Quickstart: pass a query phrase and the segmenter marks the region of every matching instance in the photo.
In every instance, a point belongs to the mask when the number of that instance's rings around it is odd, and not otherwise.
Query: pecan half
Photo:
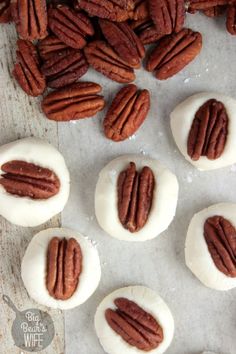
[[[40,56],[44,61],[47,60],[56,53],[63,51],[63,50],[68,48],[69,47],[58,38],[55,36],[51,35],[47,37],[39,42],[38,47],[39,54]]]
[[[127,23],[117,23],[106,20],[100,20],[99,23],[102,31],[104,35],[108,42],[116,52],[119,56],[121,58],[125,61],[129,63],[129,65],[135,68],[139,68],[141,65],[141,60],[145,54],[145,50],[140,40],[134,32]]]
[[[126,62],[119,57],[116,53],[106,42],[97,40],[90,43],[84,49],[86,57],[88,62],[93,68],[109,78],[117,82],[122,83],[128,83],[134,80],[135,76],[133,68]]]
[[[62,5],[55,8],[49,9],[48,14],[48,23],[49,27],[54,34],[63,42],[72,48],[79,49],[83,48],[86,44],[86,37],[94,35],[94,30],[91,22],[88,17],[84,14],[68,7],[69,6]]]
[[[138,91],[137,86],[132,84],[124,87],[118,92],[113,101],[107,113],[103,123],[106,137],[114,141],[121,141],[126,139],[135,133],[144,121],[150,108],[150,96],[148,90],[144,90]]]
[[[46,286],[49,293],[52,297],[58,300],[66,300],[72,297],[78,286],[79,282],[79,278],[82,271],[82,252],[79,244],[74,238],[66,239],[59,239],[58,237],[54,237],[50,242],[48,247],[47,256],[47,267]]]
[[[16,55],[18,61],[15,65],[13,70],[13,74],[15,78],[18,82],[21,87],[28,95],[35,96],[41,95],[44,92],[46,85],[45,79],[39,68],[39,58],[35,47],[31,42],[22,40],[17,40],[18,49]]]
[[[228,117],[227,112],[222,102],[216,101],[215,99],[211,99],[204,103],[199,109],[195,115],[189,134],[188,138],[187,147],[188,154],[192,160],[198,160],[202,156],[207,156],[207,158],[212,160],[220,157],[224,150],[225,145],[227,140],[228,130]]]
[[[231,1],[232,2],[231,0],[189,0],[189,9],[187,9],[191,11],[204,10],[209,9],[216,6],[228,5]],[[232,1],[234,2],[234,0]]]
[[[42,108],[44,112],[48,119],[58,121],[64,121],[75,120],[90,117],[95,115],[99,111],[103,109],[105,105],[105,102],[102,96],[98,95],[101,90],[101,86],[97,84],[90,82],[80,82],[68,86],[60,90],[50,93],[43,99],[42,104]]]
[[[91,16],[95,16],[117,22],[121,22],[125,21],[133,16],[134,3],[133,0],[79,0],[79,4],[80,8],[84,10]]]
[[[151,71],[155,70],[156,72],[155,76],[160,80],[164,80],[174,75],[180,71],[196,57],[199,53],[202,47],[202,35],[198,32],[194,32],[190,29],[184,29],[178,33],[167,36],[161,39],[156,47],[151,54],[147,62],[147,70]]]
[[[46,76],[47,82],[47,86],[53,88],[59,88],[71,84],[75,82],[87,72],[89,66],[83,53],[82,52],[71,48],[64,49],[66,50],[56,52],[46,61],[44,63],[41,68],[42,73]]]
[[[226,8],[225,6],[214,6],[214,7],[204,10],[203,9],[203,13],[208,17],[212,17],[211,18],[220,16],[225,12]]]
[[[143,44],[144,45],[145,45],[157,42],[159,39],[163,37],[163,35],[159,34],[156,29],[151,19],[144,19],[146,20],[132,21],[131,26]]]
[[[236,230],[230,221],[221,216],[214,216],[209,218],[205,221],[204,228],[204,235],[209,251],[214,262],[217,268],[222,272],[229,277],[236,277]]]
[[[232,4],[234,5],[229,5],[227,8],[227,14],[226,27],[228,32],[233,35],[236,35],[236,4]]]
[[[11,21],[11,10],[10,6],[11,4],[11,0],[0,0],[0,23],[6,23]]]
[[[146,0],[134,0],[134,7],[132,19],[136,21],[139,20],[147,19],[149,16],[149,12],[148,5]]]
[[[183,28],[185,16],[185,0],[149,0],[149,9],[150,15],[153,21],[158,33],[163,35],[170,34],[173,32],[179,32]]]
[[[59,192],[60,186],[60,182],[56,174],[49,169],[38,166],[34,164],[23,161],[14,160],[3,164],[0,169],[5,173],[1,174],[0,183],[8,193],[22,197],[28,197],[32,199],[47,199],[55,195]]]
[[[136,170],[136,166],[134,162],[130,162],[129,167],[125,170],[121,172],[118,178],[118,213],[119,219],[123,226],[131,232],[136,232],[143,228],[147,221],[152,206],[153,194],[155,186],[155,179],[152,170],[146,166],[142,169],[139,174]]]
[[[117,306],[117,310],[107,309],[105,312],[105,316],[106,320],[111,328],[127,342],[128,344],[146,352],[154,349],[158,347],[162,342],[164,338],[163,330],[157,321],[151,314],[147,312],[134,302],[126,298],[116,298],[113,303]]]
[[[12,0],[11,6],[11,10],[13,18],[16,24],[16,28],[18,33],[21,38],[30,41],[39,39],[43,38],[47,36],[47,23],[48,25],[47,13],[46,0],[31,0],[27,1],[23,0]]]

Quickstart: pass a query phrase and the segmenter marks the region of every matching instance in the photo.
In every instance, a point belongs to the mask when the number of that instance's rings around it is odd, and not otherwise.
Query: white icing
[[[19,197],[6,192],[3,186],[0,185],[0,214],[9,221],[14,224],[27,227],[31,226],[31,227],[39,225],[45,222],[55,215],[62,211],[69,197],[70,183],[70,176],[63,157],[58,150],[47,142],[43,140],[35,138],[27,138],[18,140],[0,147],[0,166],[12,160],[22,160],[26,162],[32,163],[51,170],[56,174],[60,181],[60,191],[54,196],[45,200],[36,200],[26,197]],[[5,172],[0,171],[0,175]]]
[[[217,215],[222,216],[231,222],[234,227],[236,227],[236,204],[226,203],[222,203],[213,205],[195,214],[191,221],[188,229],[185,247],[185,254],[186,264],[196,277],[206,286],[218,290],[228,290],[236,287],[236,278],[232,278],[227,276],[216,267],[207,246],[204,236],[204,224],[207,218]]]
[[[197,94],[190,97],[178,105],[171,114],[171,128],[174,139],[180,151],[189,162],[200,170],[211,170],[224,167],[235,163],[236,161],[236,100],[230,97],[218,93],[210,92],[205,92]],[[187,142],[189,133],[196,113],[201,106],[208,100],[213,98],[222,102],[226,109],[229,120],[227,141],[223,152],[221,156],[214,160],[210,160],[205,156],[201,156],[198,161],[193,161],[187,152]]]
[[[130,286],[116,290],[105,298],[98,307],[95,316],[95,329],[100,342],[106,353],[111,354],[144,354],[144,351],[130,345],[110,327],[105,318],[105,312],[107,308],[115,309],[114,300],[119,297],[124,297],[136,303],[155,318],[161,326],[163,330],[164,338],[161,344],[157,348],[150,351],[147,353],[154,354],[161,354],[165,352],[169,346],[173,338],[174,330],[174,319],[167,305],[159,295],[149,288],[142,286]]]
[[[99,283],[101,275],[101,270],[99,256],[97,250],[93,247],[92,243],[76,231],[64,228],[51,228],[46,230],[42,231],[35,235],[28,246],[22,261],[21,270],[21,274],[24,284],[29,295],[32,298],[37,302],[48,307],[64,310],[73,308],[85,302],[95,291]],[[49,293],[46,287],[46,275],[47,255],[48,245],[51,239],[56,236],[59,237],[64,237],[68,239],[72,237],[77,240],[81,248],[83,258],[82,261],[82,271],[79,278],[79,283],[77,288],[72,297],[66,300],[58,300],[53,298]]]
[[[144,156],[136,155],[127,155],[117,158],[104,167],[100,173],[96,188],[95,197],[95,211],[98,222],[105,231],[112,236],[121,240],[130,241],[145,241],[154,238],[166,229],[174,218],[178,196],[178,184],[176,176],[172,172],[162,165],[156,160],[148,158]],[[137,170],[141,170],[145,166],[149,166],[153,171],[155,179],[155,187],[151,210],[147,221],[143,228],[137,232],[133,233],[124,228],[119,219],[117,207],[117,180],[120,173],[127,168],[131,161],[135,162]]]

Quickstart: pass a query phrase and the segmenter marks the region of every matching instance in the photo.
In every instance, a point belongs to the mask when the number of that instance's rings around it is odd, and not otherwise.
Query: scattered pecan
[[[42,108],[44,112],[48,119],[58,121],[66,121],[80,119],[90,117],[95,115],[99,111],[103,109],[105,105],[105,102],[102,96],[98,95],[101,90],[101,86],[97,84],[90,82],[80,82],[68,86],[60,90],[49,93],[42,101]]]
[[[226,143],[228,131],[228,117],[224,104],[214,99],[211,99],[204,103],[199,109],[195,115],[189,134],[188,139],[187,146],[188,154],[192,160],[198,160],[202,156],[207,156],[207,158],[212,160],[220,157],[223,152]]]
[[[48,21],[49,27],[54,34],[63,42],[72,48],[79,49],[83,48],[86,44],[86,37],[94,35],[94,30],[91,22],[89,18],[85,14],[78,12],[71,8],[67,6],[62,5],[55,8],[50,8],[48,12]]]
[[[149,7],[150,15],[156,27],[158,33],[164,35],[170,34],[173,32],[179,32],[183,28],[185,16],[185,4],[184,0],[149,0]]]
[[[119,219],[123,226],[131,232],[136,232],[143,228],[147,221],[152,206],[153,194],[155,186],[155,179],[152,170],[146,166],[142,169],[139,174],[136,170],[136,166],[134,162],[130,162],[129,167],[125,170],[121,172],[118,178],[118,213]]]
[[[127,342],[128,344],[146,352],[150,351],[158,347],[162,342],[164,338],[163,330],[157,321],[151,314],[147,312],[134,302],[126,298],[116,298],[113,303],[117,306],[117,310],[107,309],[105,312],[105,316],[106,320],[111,328]]]
[[[214,262],[217,268],[222,272],[229,277],[236,277],[236,230],[230,221],[221,216],[214,216],[209,218],[205,221],[204,228],[204,235],[209,251]]]
[[[220,16],[225,12],[226,8],[225,6],[214,6],[214,7],[204,10],[203,11],[203,12],[206,16],[211,17],[211,18]]]
[[[6,23],[11,21],[11,10],[10,6],[11,4],[11,0],[0,0],[0,23]]]
[[[132,84],[131,84],[124,87],[118,92],[113,101],[107,113],[103,123],[104,127],[104,131],[107,138],[116,141],[121,141],[126,139],[135,133],[144,121],[150,108],[150,96],[148,90],[144,90],[138,91],[137,86]]]
[[[0,183],[8,193],[22,197],[28,197],[32,199],[47,199],[57,194],[59,190],[60,186],[60,182],[56,174],[49,169],[38,166],[34,164],[23,161],[14,160],[3,164],[1,167],[1,171],[5,172],[1,176]]]
[[[129,63],[129,65],[135,68],[139,68],[141,65],[141,60],[145,54],[145,50],[140,40],[134,32],[127,23],[117,23],[106,20],[100,20],[99,23],[102,31],[104,35],[108,42],[116,52],[119,56],[121,58],[125,61]]]
[[[47,60],[56,53],[58,53],[58,52],[68,48],[68,46],[60,40],[60,39],[53,35],[50,35],[39,42],[38,47],[39,54],[40,56],[43,60]]]
[[[71,84],[75,82],[82,76],[87,72],[89,66],[84,55],[81,51],[69,48],[62,51],[56,52],[46,61],[44,63],[41,68],[42,72],[46,77],[47,82],[47,86],[53,88],[59,88]]]
[[[41,95],[44,92],[46,85],[45,79],[39,68],[39,60],[37,52],[34,46],[31,42],[22,40],[21,39],[17,41],[18,48],[17,53],[17,58],[18,62],[14,66],[13,74],[16,79],[21,87],[28,95],[35,96]]]
[[[158,46],[154,49],[149,58],[147,62],[147,71],[156,71],[156,77],[160,80],[164,80],[174,75],[180,71],[196,57],[199,53],[202,47],[202,35],[198,32],[194,32],[190,29],[182,29],[179,33],[170,35],[160,39]]]
[[[203,10],[209,9],[213,7],[218,6],[228,5],[231,1],[232,0],[189,0],[188,5],[188,11],[192,11]]]
[[[84,49],[87,60],[90,65],[96,70],[100,72],[104,75],[113,80],[120,83],[128,83],[134,80],[135,76],[133,68],[126,62],[119,57],[116,53],[106,42],[97,40],[90,43]]]
[[[149,16],[149,12],[148,5],[146,0],[134,0],[134,7],[132,19],[136,21],[139,20],[147,19]]]
[[[229,5],[227,9],[227,17],[226,26],[229,33],[233,35],[236,35],[236,4],[231,4],[233,5]]]
[[[28,1],[22,0],[12,0],[11,6],[11,10],[13,18],[16,24],[16,28],[18,33],[21,38],[30,41],[45,38],[47,35],[47,26],[48,22],[47,13],[46,0],[32,0]]]
[[[53,237],[48,245],[47,258],[47,267],[46,286],[49,293],[52,297],[58,300],[66,300],[72,297],[78,286],[79,280],[80,275],[82,271],[82,252],[79,244],[74,238],[66,239],[65,238],[61,239],[57,237]]]
[[[146,20],[133,21],[131,22],[131,26],[143,44],[144,45],[145,45],[157,42],[159,39],[163,37],[163,35],[159,34],[156,29],[151,19],[144,19]]]

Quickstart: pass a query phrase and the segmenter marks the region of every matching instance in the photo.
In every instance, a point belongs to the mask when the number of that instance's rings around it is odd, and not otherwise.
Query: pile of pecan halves
[[[104,98],[100,94],[102,87],[97,83],[77,81],[88,71],[89,66],[111,79],[127,85],[121,89],[115,97],[104,119],[104,130],[106,137],[115,141],[121,141],[134,134],[145,119],[150,107],[150,96],[148,90],[139,90],[135,85],[129,83],[135,80],[135,70],[141,68],[141,62],[145,55],[145,45],[155,43],[155,47],[148,53],[145,64],[146,70],[154,72],[157,79],[164,80],[178,73],[198,55],[202,46],[202,37],[200,33],[184,27],[186,12],[193,13],[200,11],[211,18],[226,13],[226,27],[229,33],[236,36],[236,0],[160,0],[52,0],[48,2],[44,0],[0,0],[0,23],[14,21],[19,37],[17,44],[17,62],[14,67],[13,74],[21,87],[28,95],[35,96],[43,95],[47,87],[54,90],[48,94],[44,95],[42,102],[42,110],[49,119],[57,121],[65,121],[84,118],[93,116],[105,106]]]

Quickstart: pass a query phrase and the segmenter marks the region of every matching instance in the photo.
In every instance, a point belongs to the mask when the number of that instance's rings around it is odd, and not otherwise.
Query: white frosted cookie
[[[213,205],[199,212],[193,216],[188,229],[185,247],[185,254],[186,264],[196,277],[206,286],[218,290],[228,290],[236,287],[236,251],[235,247],[236,243],[236,233],[235,229],[236,225],[236,204],[226,203],[221,203],[219,204]],[[218,216],[222,218],[214,218]]]
[[[189,162],[200,170],[211,170],[224,167],[236,163],[236,100],[230,97],[218,93],[210,92],[204,92],[202,93],[196,94],[188,98],[177,106],[171,114],[171,128],[174,139],[180,151]],[[221,129],[219,129],[219,123],[221,119],[218,117],[213,125],[214,126],[208,125],[209,128],[205,129],[199,124],[199,120],[195,128],[195,134],[198,130],[198,142],[204,136],[205,145],[192,147],[194,151],[188,150],[188,141],[189,135],[195,116],[198,111],[207,101],[213,99],[214,99],[223,104],[225,108],[228,118],[227,123],[223,124]],[[225,131],[227,131],[226,137],[226,141],[223,143]],[[202,155],[197,157],[198,152],[202,150]],[[223,151],[218,147],[224,146]],[[212,155],[217,154],[212,160]],[[211,117],[213,117],[214,113],[211,113]],[[210,112],[213,112],[212,107]]]
[[[159,295],[149,288],[142,286],[128,286],[114,291],[103,300],[98,307],[95,316],[95,329],[100,342],[106,353],[111,354],[141,354],[145,353],[156,354],[161,354],[165,352],[171,343],[174,333],[174,319],[167,305]],[[134,329],[141,326],[141,331],[139,327],[139,332],[142,333],[143,329],[142,323],[147,327],[152,328],[152,334],[156,333],[150,324],[152,320],[156,321],[162,334],[160,342],[159,341],[155,342],[156,337],[152,337],[152,343],[156,343],[155,348],[147,351],[137,348],[142,342],[142,346],[148,344],[137,340],[136,334],[132,334]],[[115,317],[117,308],[114,302],[114,300],[121,298],[132,302],[144,311],[146,312],[145,316],[137,310],[132,311],[133,304],[123,305],[118,309],[121,311],[121,315],[128,314],[133,320],[136,319],[136,324],[131,324],[131,328],[127,329],[127,320],[125,324]],[[122,327],[122,331],[130,338],[132,339],[132,345],[130,344],[110,326],[107,320],[107,310],[113,313],[112,318],[112,323],[118,323],[118,327]],[[152,315],[153,319],[145,322],[146,314]],[[147,333],[143,336],[147,338]]]
[[[58,150],[47,142],[43,140],[35,138],[25,138],[13,142],[0,147],[0,214],[13,224],[22,226],[31,227],[39,225],[45,222],[55,215],[62,211],[69,197],[70,183],[70,176],[63,157]],[[37,178],[31,179],[32,172],[37,174]],[[43,183],[39,178],[43,172]],[[43,196],[44,199],[39,199],[38,194]],[[27,195],[22,195],[24,189]],[[27,166],[22,167],[22,162]],[[34,170],[29,172],[29,168]],[[21,166],[17,166],[20,162]],[[49,194],[53,196],[48,197]],[[54,176],[54,181],[52,175]]]
[[[168,228],[175,214],[178,196],[178,182],[176,176],[168,169],[156,160],[142,156],[136,155],[125,155],[111,161],[100,172],[95,194],[95,211],[98,222],[103,229],[110,235],[121,240],[130,241],[144,241],[152,239]],[[134,162],[140,177],[142,169],[146,166],[151,169],[154,182],[152,197],[150,197],[151,203],[149,211],[146,215],[147,219],[143,227],[132,233],[121,221],[122,220],[118,211],[118,182],[120,174],[130,167],[130,162]],[[135,214],[138,221],[137,213],[142,213],[147,204],[146,201],[141,198]],[[131,198],[130,198],[127,215],[131,215]],[[123,202],[125,205],[127,193],[122,192]],[[142,189],[140,181],[139,190],[148,188],[144,181]],[[128,224],[133,226],[133,223]]]
[[[34,236],[28,246],[22,261],[21,270],[21,275],[27,291],[30,297],[40,304],[53,308],[64,310],[73,308],[85,302],[95,291],[99,283],[101,275],[100,261],[98,253],[96,249],[89,240],[85,239],[81,234],[73,230],[62,228],[51,228],[40,232]],[[48,248],[50,242],[54,237],[58,237],[60,241],[64,238],[68,241],[71,238],[77,241],[80,247],[82,257],[80,259],[78,283],[77,287],[74,287],[72,297],[60,299],[57,292],[57,298],[54,297],[55,289],[60,289],[64,283],[60,284],[54,281],[53,294],[50,294],[47,286],[48,270],[53,268],[48,268],[49,258]],[[76,264],[75,255],[74,251],[68,254],[64,253],[64,258],[66,262],[62,268],[65,268],[64,279],[68,279],[68,285],[64,284],[65,289],[69,288],[71,281],[75,273],[75,269],[68,268],[70,264],[70,259],[73,264]],[[54,264],[57,264],[55,273],[59,280],[60,258],[54,249],[49,255],[57,255],[54,259]],[[53,256],[50,264],[53,266]],[[53,273],[49,276],[53,278]],[[66,268],[65,264],[69,265]],[[69,258],[73,256],[75,258]]]

